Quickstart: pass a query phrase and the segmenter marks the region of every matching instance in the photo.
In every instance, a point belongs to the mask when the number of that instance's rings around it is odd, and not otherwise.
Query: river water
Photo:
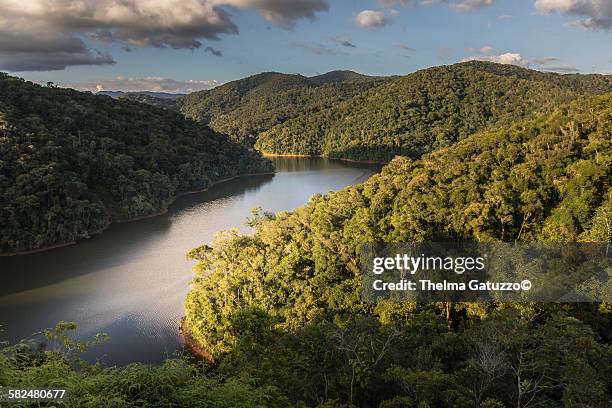
[[[374,166],[315,158],[273,158],[277,171],[275,175],[249,176],[222,183],[205,192],[180,197],[165,215],[128,223],[114,225],[100,235],[72,246],[24,256],[0,258],[0,341],[15,342],[63,320],[76,322],[79,327],[76,337],[85,339],[101,332],[107,333],[111,340],[90,350],[85,356],[87,360],[98,360],[110,365],[134,362],[157,363],[180,352],[182,345],[177,331],[192,274],[193,261],[187,260],[185,255],[190,249],[212,241],[218,231],[234,228],[249,232],[245,222],[253,207],[261,207],[266,211],[291,210],[306,203],[313,194],[338,190],[346,186],[362,182],[378,169]]]

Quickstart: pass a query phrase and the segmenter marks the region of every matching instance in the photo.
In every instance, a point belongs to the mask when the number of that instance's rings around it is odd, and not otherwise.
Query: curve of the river
[[[60,321],[74,321],[79,325],[78,338],[88,338],[99,332],[110,334],[111,341],[88,352],[87,359],[98,359],[107,364],[124,364],[130,362],[156,363],[174,355],[181,349],[178,327],[190,281],[193,262],[186,259],[185,254],[192,248],[212,241],[218,231],[235,228],[248,232],[245,222],[253,207],[261,207],[266,211],[290,210],[306,203],[313,194],[334,191],[365,180],[376,170],[375,166],[316,158],[280,158],[273,158],[277,171],[276,175],[248,176],[217,185],[205,192],[181,197],[172,205],[168,213],[157,217],[113,226],[101,235],[75,245],[34,254],[0,259],[0,341],[6,340],[13,343]]]

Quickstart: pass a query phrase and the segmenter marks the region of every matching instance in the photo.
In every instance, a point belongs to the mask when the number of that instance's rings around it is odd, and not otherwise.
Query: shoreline
[[[203,189],[182,192],[175,195],[168,207],[158,212],[151,214],[123,220],[111,220],[106,227],[98,231],[92,232],[88,238],[84,238],[76,241],[66,242],[29,250],[16,252],[0,253],[0,258],[5,257],[12,257],[29,255],[61,248],[71,246],[101,234],[114,224],[121,224],[139,221],[160,216],[168,213],[170,207],[179,197],[205,192],[215,186],[235,179],[253,176],[274,175],[277,171],[271,171],[269,172],[248,173],[217,180],[211,183],[211,185]]]
[[[198,359],[203,360],[211,364],[215,364],[215,361],[211,354],[202,348],[197,342],[185,328],[185,322],[186,318],[184,315],[181,319],[179,327],[179,335],[183,341],[183,347],[194,357]]]
[[[383,161],[359,160],[343,158],[332,157],[321,155],[314,155],[292,154],[285,154],[265,153],[261,152],[263,157],[285,157],[308,158],[323,158],[331,160],[335,160],[347,162],[369,164],[374,164],[383,165],[389,162]]]

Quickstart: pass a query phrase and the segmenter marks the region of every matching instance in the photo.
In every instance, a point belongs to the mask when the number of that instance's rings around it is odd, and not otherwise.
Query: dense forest
[[[206,188],[216,181],[245,173],[271,171],[271,164],[256,153],[199,124],[187,119],[177,113],[124,99],[118,100],[60,88],[40,86],[0,73],[0,253],[23,251],[72,242],[92,235],[106,228],[110,222],[150,215],[164,211],[178,193]]]
[[[276,385],[292,403],[310,406],[409,407],[607,407],[612,393],[611,304],[512,304],[466,303],[462,304],[366,303],[361,299],[359,259],[362,245],[371,242],[412,242],[443,241],[610,242],[612,203],[612,93],[597,97],[583,98],[542,115],[501,128],[476,133],[450,147],[442,148],[415,161],[399,156],[365,183],[323,196],[314,196],[308,205],[292,212],[256,214],[250,223],[256,227],[252,236],[229,232],[211,245],[192,250],[191,256],[199,261],[193,286],[187,300],[185,328],[209,358],[219,362],[221,370],[234,376],[249,375],[267,386]]]
[[[201,122],[241,143],[253,145],[263,153],[309,155],[358,160],[387,162],[397,154],[415,158],[425,153],[451,144],[477,131],[493,126],[504,126],[538,112],[542,113],[584,94],[598,94],[612,91],[612,76],[546,73],[514,66],[480,61],[472,61],[448,66],[429,68],[405,76],[371,77],[348,71],[334,71],[314,77],[268,72],[233,81],[213,89],[196,92],[171,101],[134,94],[126,97],[157,106],[180,111],[187,117]]]
[[[161,97],[146,93],[129,92],[118,96],[118,99],[127,99],[138,102],[166,109],[177,111],[179,110],[177,98],[165,97]]]
[[[28,342],[0,348],[0,384],[27,387],[69,387],[68,407],[128,406],[135,407],[267,407],[492,408],[527,407],[608,408],[612,392],[612,303],[456,303],[364,302],[360,297],[359,253],[364,242],[456,240],[550,242],[610,242],[612,136],[612,93],[595,97],[586,97],[507,127],[479,132],[417,160],[398,157],[365,183],[323,196],[317,194],[305,207],[275,215],[256,211],[248,223],[255,228],[251,236],[229,231],[210,246],[194,249],[189,255],[198,261],[194,283],[186,304],[185,334],[205,360],[170,359],[160,366],[134,364],[113,369],[80,361],[79,352],[104,340],[103,336],[88,342],[70,340],[74,325],[64,323],[44,332],[45,348]]]
[[[297,116],[260,134],[256,146],[263,153],[316,155],[357,160],[388,161],[396,155],[418,158],[422,154],[451,144],[475,132],[491,126],[503,126],[537,112],[544,112],[581,94],[595,94],[612,91],[612,75],[561,75],[530,70],[514,66],[472,61],[453,65],[430,68],[402,77],[389,79],[375,87],[314,113]]]
[[[612,397],[612,303],[461,303],[365,302],[361,296],[360,255],[364,243],[449,241],[506,242],[610,242],[612,238],[612,108],[611,77],[598,75],[557,75],[486,63],[466,63],[424,70],[402,78],[370,78],[339,72],[312,78],[267,74],[228,84],[232,92],[212,90],[196,95],[201,104],[189,115],[242,142],[269,126],[256,145],[265,151],[383,160],[399,154],[367,182],[325,195],[316,195],[299,210],[272,214],[256,210],[248,221],[254,232],[245,235],[233,230],[220,234],[215,242],[192,250],[188,255],[197,262],[192,288],[186,301],[183,332],[190,348],[203,359],[170,359],[158,367],[139,364],[109,368],[79,360],[79,352],[103,340],[102,336],[89,344],[70,340],[73,325],[64,323],[43,333],[45,348],[29,342],[0,346],[0,386],[18,384],[22,387],[69,387],[71,407],[150,407],[485,408],[609,408]],[[268,168],[258,155],[171,111],[69,91],[39,87],[4,76],[0,90],[0,215],[24,231],[46,231],[47,226],[75,226],[72,231],[87,231],[93,221],[128,218],[162,209],[176,192],[202,187],[219,178]],[[78,224],[64,224],[57,210],[71,207]],[[287,109],[282,112],[271,109],[277,103]]]
[[[389,79],[365,76],[349,71],[333,71],[328,73],[309,78],[301,75],[294,75],[271,72],[263,73],[228,83],[210,90],[192,93],[176,100],[180,109],[187,117],[206,123],[214,130],[227,134],[235,140],[252,145],[260,133],[288,120],[303,115],[310,115],[348,99]]]

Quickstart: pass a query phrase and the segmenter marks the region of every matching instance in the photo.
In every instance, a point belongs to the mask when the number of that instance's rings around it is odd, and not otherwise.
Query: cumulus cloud
[[[493,47],[485,46],[480,49],[481,54],[464,58],[462,62],[474,60],[487,61],[503,64],[508,64],[515,65],[527,68],[533,68],[545,71],[560,73],[568,73],[579,72],[580,70],[572,66],[563,63],[558,57],[550,56],[529,59],[522,56],[518,53],[506,53],[498,55],[492,55]]]
[[[292,0],[288,1],[278,0],[212,0],[212,2],[220,6],[227,5],[244,9],[257,9],[262,16],[268,21],[279,26],[286,28],[291,28],[297,20],[302,19],[314,20],[317,12],[328,11],[329,5],[327,0]]]
[[[612,28],[612,1],[608,0],[536,0],[535,5],[536,9],[545,14],[556,13],[572,16],[582,17],[579,23],[586,28],[597,29],[603,29],[608,30]]]
[[[359,27],[373,29],[380,28],[386,25],[390,22],[383,11],[363,10],[355,17],[355,22]]]
[[[507,64],[516,65],[524,67],[529,67],[530,63],[528,59],[523,58],[520,53],[506,53],[498,55],[477,55],[464,58],[462,61],[463,62],[474,60],[487,61],[503,64]]]
[[[113,63],[112,57],[106,53],[89,49],[84,42],[85,37],[104,46],[114,41],[128,47],[135,46],[171,47],[177,49],[196,49],[203,47],[202,40],[219,40],[222,35],[238,34],[238,26],[231,20],[228,8],[256,10],[268,21],[283,28],[291,28],[298,19],[314,19],[317,12],[329,10],[328,0],[124,0],[0,0],[0,67],[14,71],[37,69],[60,69],[72,65]],[[203,49],[217,56],[217,51],[211,48]]]
[[[107,53],[95,50],[95,51],[87,50],[81,53],[62,52],[46,53],[42,52],[20,53],[10,53],[0,52],[0,70],[16,72],[23,71],[45,71],[62,70],[69,66],[98,65],[110,65],[115,64],[114,58]]]
[[[13,31],[8,30],[0,24],[0,69],[10,71],[60,70],[70,65],[92,65],[115,64],[113,58],[107,53],[89,49],[81,39],[64,35],[43,35],[46,33],[24,33],[20,35]]]
[[[183,81],[160,77],[129,78],[120,76],[112,79],[95,80],[73,83],[61,84],[64,86],[83,91],[89,91],[93,92],[108,91],[139,92],[145,91],[174,93],[187,93],[210,89],[221,84],[215,80],[187,80]]]

